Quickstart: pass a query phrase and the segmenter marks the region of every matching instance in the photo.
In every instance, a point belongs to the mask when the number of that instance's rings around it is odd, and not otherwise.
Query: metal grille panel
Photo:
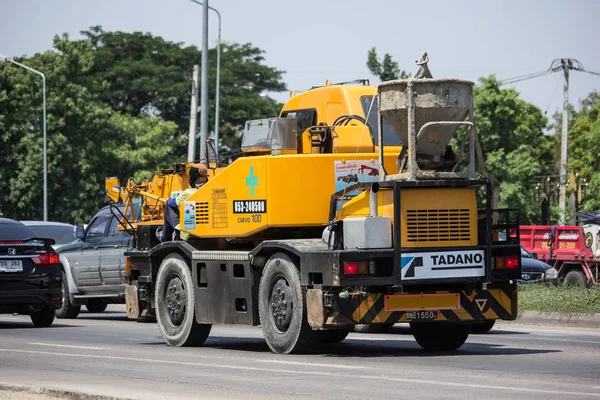
[[[196,205],[196,216],[195,214],[196,220],[196,224],[201,225],[210,223],[209,222],[209,207],[208,202],[197,202]]]
[[[469,209],[435,209],[431,210],[425,209],[420,210],[407,210],[406,221],[407,241],[412,242],[441,242],[460,241],[468,242],[470,239],[470,218]]]

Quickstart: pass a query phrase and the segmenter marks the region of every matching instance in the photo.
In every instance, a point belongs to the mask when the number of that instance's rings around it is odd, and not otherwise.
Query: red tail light
[[[39,255],[38,257],[32,258],[32,261],[37,265],[43,265],[56,264],[60,262],[60,258],[59,254],[54,251],[50,251],[50,252]]]
[[[368,262],[364,261],[353,261],[349,262],[343,262],[343,270],[345,275],[364,275],[368,274]]]
[[[506,261],[505,261],[507,270],[508,269],[514,269],[518,268],[519,264],[519,256],[506,256]]]
[[[9,240],[7,241],[0,241],[0,244],[22,244],[25,242],[21,240]]]

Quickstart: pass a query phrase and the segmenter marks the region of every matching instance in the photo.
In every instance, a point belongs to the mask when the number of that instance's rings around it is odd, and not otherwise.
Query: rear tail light
[[[519,260],[519,256],[513,255],[509,255],[511,256],[496,256],[495,259],[495,268],[498,269],[516,269],[518,268],[520,263]]]
[[[506,268],[509,269],[517,269],[519,265],[519,256],[513,256],[506,256]]]
[[[343,270],[345,275],[368,275],[369,270],[368,266],[370,264],[366,261],[350,261],[348,262],[343,262]]]
[[[56,264],[60,262],[60,258],[59,254],[54,251],[50,251],[50,252],[45,253],[38,256],[39,257],[32,258],[32,261],[37,265],[43,265]]]
[[[21,240],[9,240],[7,241],[0,241],[0,244],[22,244],[25,242]]]

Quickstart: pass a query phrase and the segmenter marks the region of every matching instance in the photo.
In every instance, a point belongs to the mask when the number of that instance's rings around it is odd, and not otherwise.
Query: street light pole
[[[216,13],[218,17],[218,32],[217,55],[217,68],[216,79],[215,120],[215,149],[216,155],[218,158],[219,140],[220,102],[220,72],[221,42],[221,17],[219,11],[210,6],[208,8]],[[203,5],[203,3],[195,0],[189,0],[197,4]]]
[[[47,221],[48,216],[47,207],[47,149],[46,126],[46,79],[44,74],[39,71],[27,66],[20,63],[10,58],[0,55],[0,61],[6,61],[21,67],[39,75],[42,77],[43,89],[43,220]]]

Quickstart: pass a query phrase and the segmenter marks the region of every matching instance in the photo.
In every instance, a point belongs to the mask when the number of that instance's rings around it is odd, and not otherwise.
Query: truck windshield
[[[360,98],[365,118],[368,114],[367,123],[373,135],[373,143],[377,146],[379,145],[378,140],[378,107],[377,98],[374,99],[375,103],[373,105],[370,115],[368,115],[369,110],[373,96],[364,96]],[[394,132],[385,119],[383,121],[383,136],[384,146],[401,146],[403,144],[399,136]]]

